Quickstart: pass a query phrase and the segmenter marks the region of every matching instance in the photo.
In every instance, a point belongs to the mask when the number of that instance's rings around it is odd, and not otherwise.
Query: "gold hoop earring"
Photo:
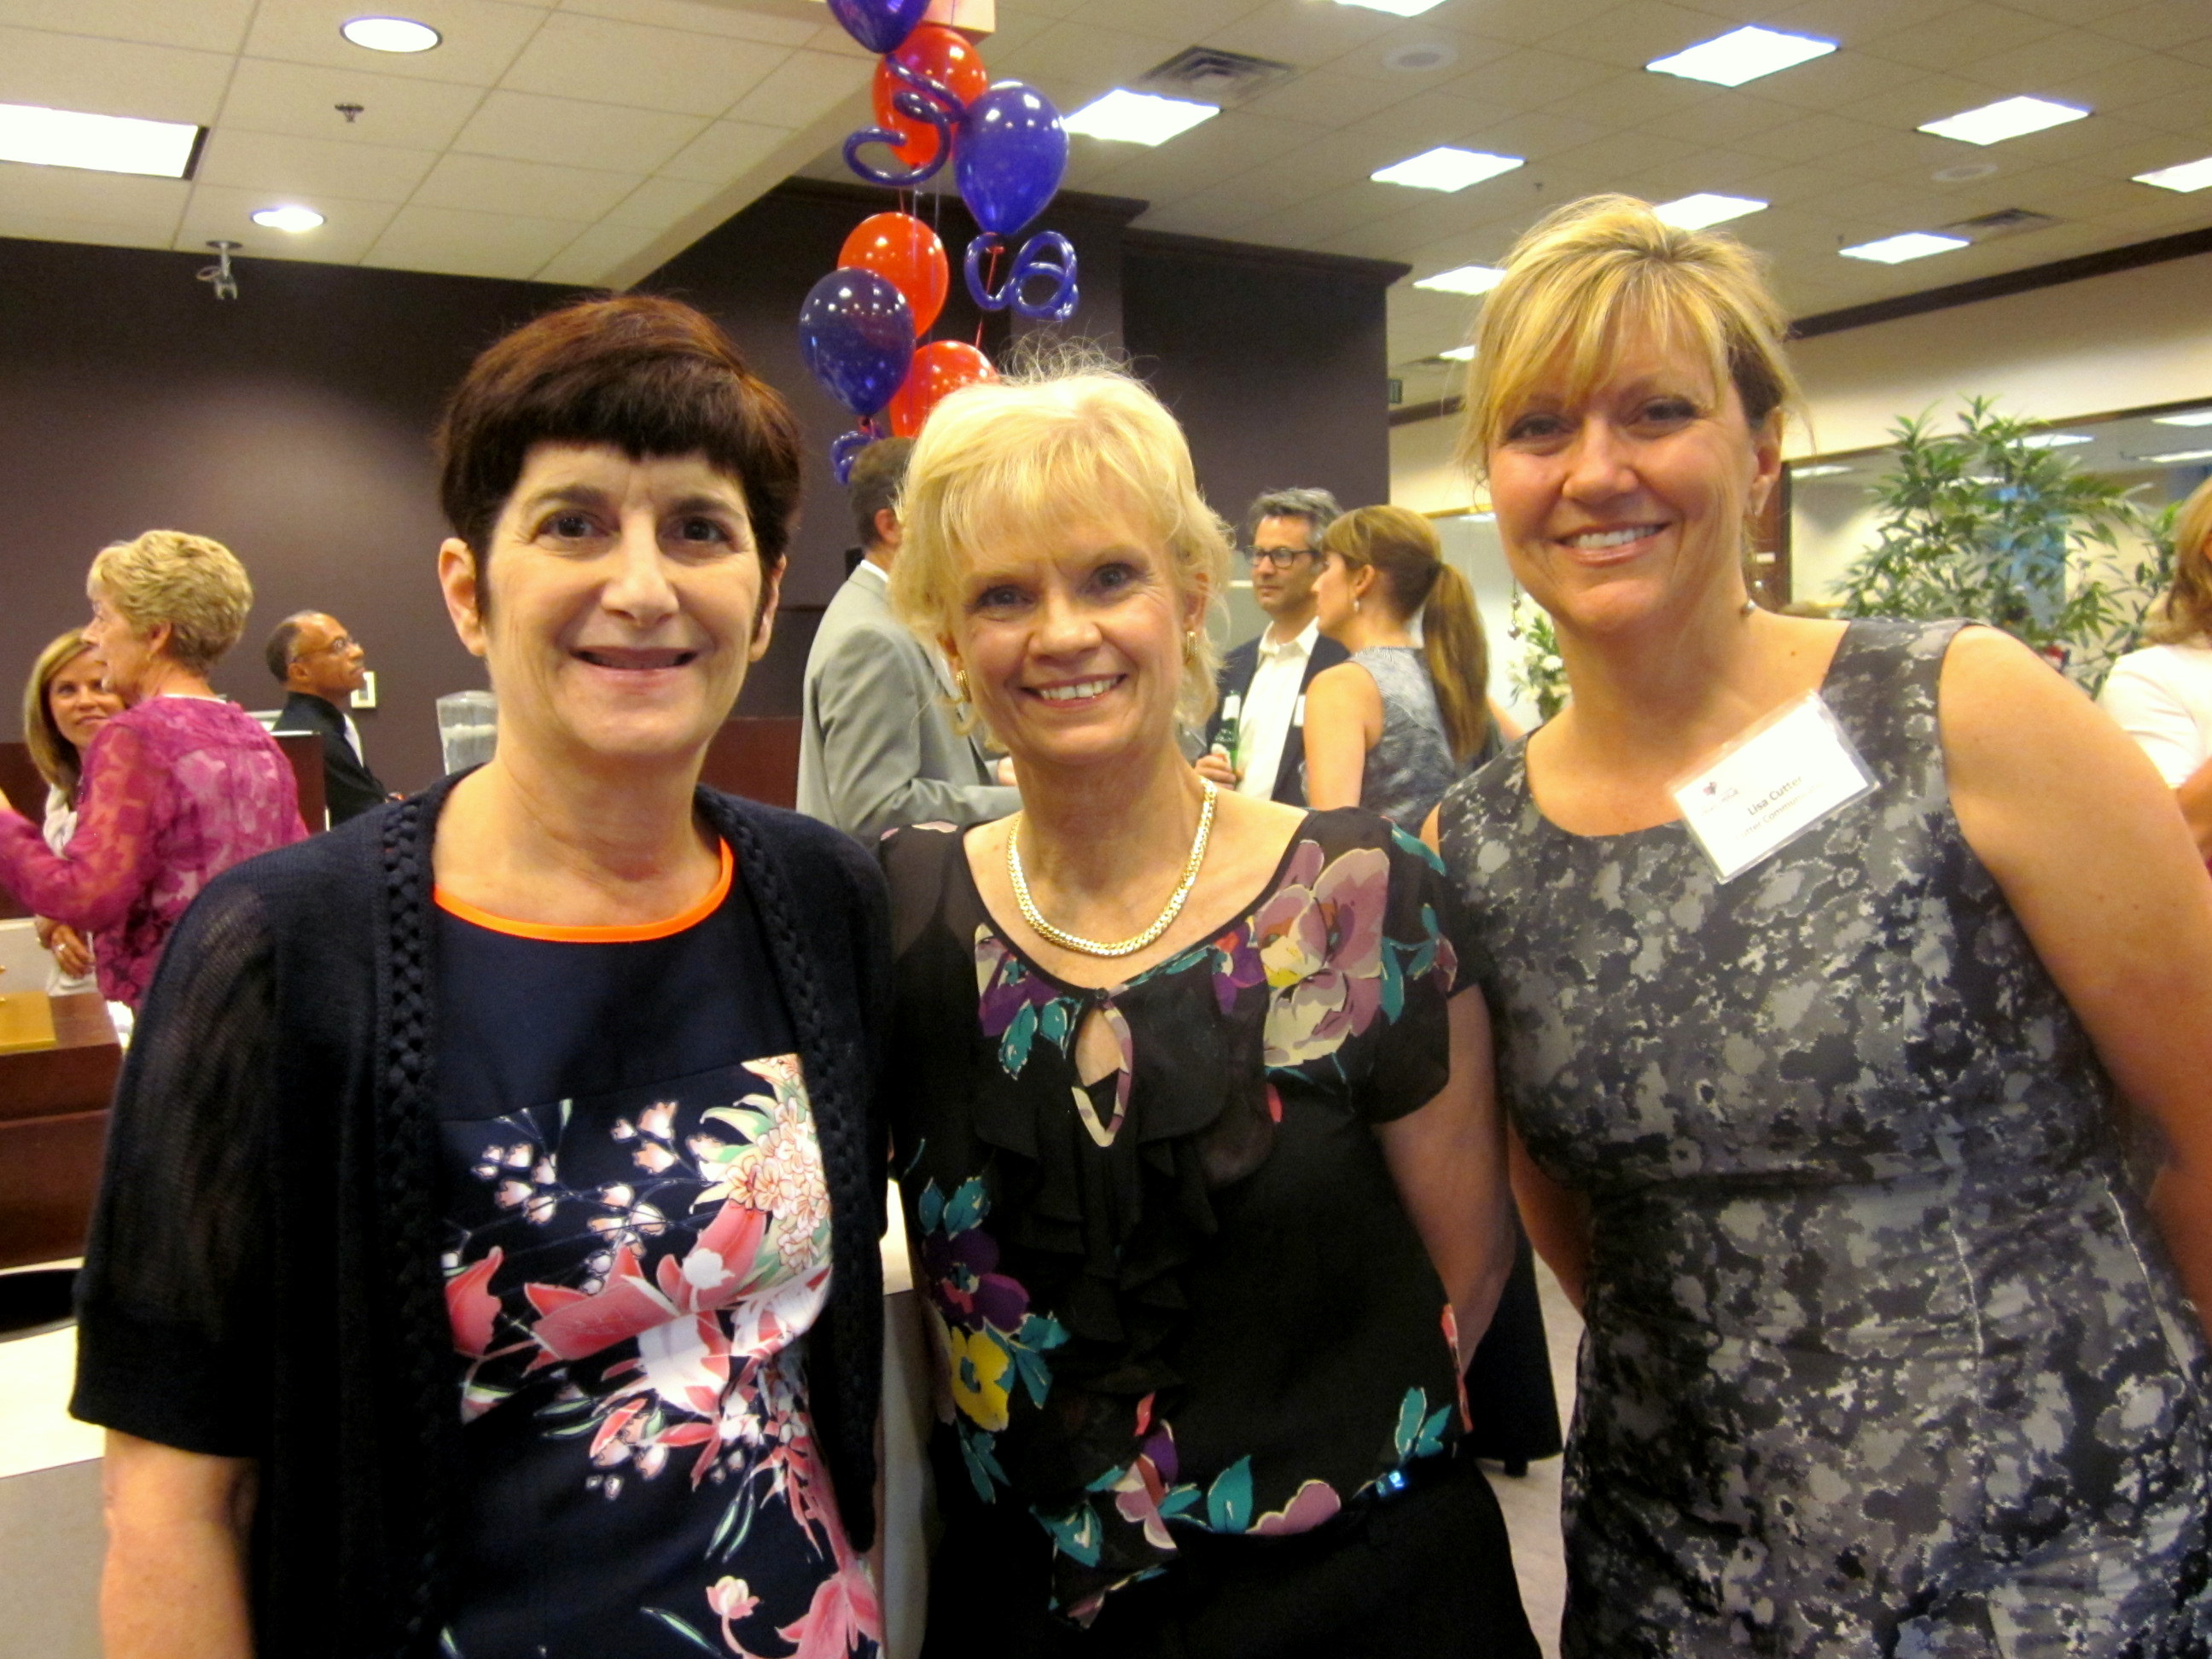
[[[1184,658],[1186,665],[1194,664],[1198,659],[1197,631],[1194,629],[1187,629],[1185,636]]]
[[[964,665],[956,663],[951,665],[951,674],[954,683],[957,702],[966,703],[971,701],[969,683]]]

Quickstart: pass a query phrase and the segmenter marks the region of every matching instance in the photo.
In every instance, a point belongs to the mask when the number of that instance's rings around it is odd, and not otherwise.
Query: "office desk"
[[[121,1058],[102,999],[94,992],[53,1000],[57,1044],[52,1048],[0,1055],[0,1268],[80,1255],[98,1182],[107,1111]]]

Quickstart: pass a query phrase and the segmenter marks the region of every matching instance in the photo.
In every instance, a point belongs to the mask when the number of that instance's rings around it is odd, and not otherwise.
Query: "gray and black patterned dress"
[[[1568,1481],[1568,1655],[1607,1659],[1711,1655],[2172,1659],[2212,1652],[2206,1533],[2212,1498],[2212,1393],[2200,1330],[2124,1170],[2106,1078],[2085,1034],[1950,811],[1937,726],[1937,675],[1957,624],[1853,623],[1823,690],[1880,787],[1724,887],[1679,822],[1602,838],[1571,836],[1539,814],[1519,748],[1448,795],[1441,818],[1446,860],[1471,907],[1468,942],[1498,1020],[1502,1089],[1535,1161],[1592,1202],[1594,1248]]]
[[[1422,650],[1413,647],[1371,647],[1352,653],[1350,660],[1364,668],[1376,684],[1383,708],[1382,731],[1366,757],[1359,805],[1381,813],[1410,833],[1418,833],[1445,791],[1465,770],[1452,756]]]

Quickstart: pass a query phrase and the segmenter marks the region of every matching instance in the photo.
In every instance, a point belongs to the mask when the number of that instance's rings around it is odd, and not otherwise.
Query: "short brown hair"
[[[179,665],[204,674],[240,639],[253,600],[252,587],[241,562],[227,547],[210,538],[173,530],[150,530],[130,542],[112,544],[96,555],[89,572],[113,610],[142,637],[163,623],[173,629],[166,653]]]
[[[2147,635],[2153,642],[2165,644],[2203,643],[2212,639],[2212,477],[2207,477],[2182,504],[2173,525],[2174,573],[2172,582]]]
[[[863,549],[876,547],[882,538],[875,522],[878,511],[897,509],[914,440],[895,437],[867,446],[854,460],[847,485],[856,531]]]
[[[539,316],[480,354],[447,403],[436,434],[441,505],[454,532],[483,562],[495,525],[534,446],[548,442],[607,446],[635,459],[698,454],[742,486],[759,559],[769,568],[784,560],[800,495],[800,441],[797,421],[781,397],[752,373],[724,331],[704,313],[665,296],[627,295],[578,302]]]

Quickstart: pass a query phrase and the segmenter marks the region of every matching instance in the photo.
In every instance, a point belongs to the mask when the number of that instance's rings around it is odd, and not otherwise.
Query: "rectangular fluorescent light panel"
[[[2094,441],[2094,435],[2062,432],[2056,432],[2026,435],[2021,441],[2024,447],[2045,449],[2091,443]]]
[[[1217,106],[1116,88],[1063,119],[1066,131],[1103,139],[1157,146],[1220,112]]]
[[[2135,181],[2182,193],[2190,193],[2212,186],[2212,155],[2199,160],[2133,176]]]
[[[1791,465],[1790,474],[1793,481],[1847,475],[1856,471],[1852,467],[1840,464],[1819,464],[1809,465]]]
[[[1442,3],[1442,0],[1339,0],[1339,3],[1354,6],[1401,17],[1410,17],[1420,15]]]
[[[0,161],[179,179],[185,177],[201,130],[195,125],[84,113],[33,106],[0,104]]]
[[[1447,362],[1462,362],[1471,361],[1476,353],[1473,344],[1465,344],[1443,350],[1437,354],[1439,358]]]
[[[1837,51],[1837,43],[1814,37],[1788,33],[1753,26],[1747,26],[1645,64],[1648,70],[1733,87]]]
[[[1373,180],[1452,193],[1524,165],[1524,158],[1505,156],[1445,146],[1433,149],[1370,173]]]
[[[1969,243],[1966,239],[1913,231],[1838,250],[1844,257],[1893,264],[1967,246]]]
[[[2156,464],[2178,464],[2212,459],[2212,448],[2201,448],[2146,455],[2134,458]]]
[[[1695,230],[1725,222],[1765,210],[1769,205],[1765,201],[1703,192],[1655,206],[1654,213],[1662,222],[1684,230]]]
[[[1477,264],[1468,264],[1439,272],[1427,277],[1416,279],[1413,286],[1422,289],[1469,295],[1486,294],[1501,281],[1505,274],[1503,269]]]
[[[2161,416],[2153,417],[2154,423],[2190,428],[2212,426],[2212,407]]]
[[[2086,118],[2091,111],[2033,97],[2016,96],[1921,125],[1918,131],[1981,146],[1985,146]]]

